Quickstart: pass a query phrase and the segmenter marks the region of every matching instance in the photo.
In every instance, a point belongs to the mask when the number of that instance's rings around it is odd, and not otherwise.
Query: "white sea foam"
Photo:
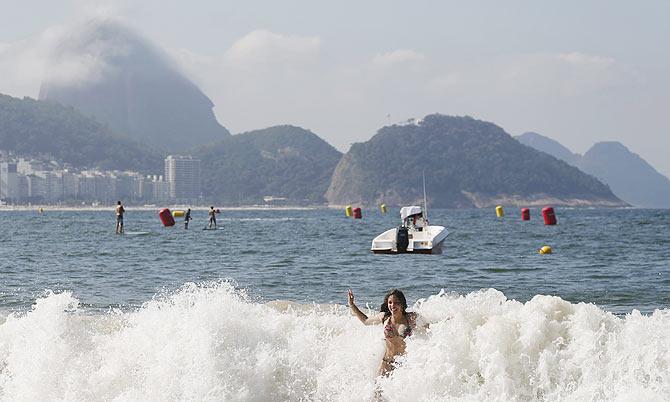
[[[463,295],[442,293],[418,302],[413,308],[431,323],[429,331],[409,337],[406,357],[389,378],[375,379],[383,348],[382,331],[378,326],[363,327],[343,306],[301,305],[288,302],[255,303],[226,283],[186,284],[177,292],[156,298],[135,311],[90,314],[78,307],[78,302],[70,293],[49,294],[37,300],[30,312],[9,314],[0,325],[0,395],[3,400],[130,400],[323,401],[360,401],[373,399],[375,386],[379,387],[388,401],[491,400],[620,400],[670,400],[670,311],[664,310],[645,316],[636,312],[620,318],[589,304],[572,304],[557,297],[537,296],[525,304],[508,299],[494,289]]]

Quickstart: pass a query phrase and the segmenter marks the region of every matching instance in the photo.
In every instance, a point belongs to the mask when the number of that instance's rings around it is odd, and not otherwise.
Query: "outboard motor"
[[[400,226],[397,230],[396,235],[396,247],[398,252],[406,252],[409,243],[409,239],[408,228],[404,226]]]

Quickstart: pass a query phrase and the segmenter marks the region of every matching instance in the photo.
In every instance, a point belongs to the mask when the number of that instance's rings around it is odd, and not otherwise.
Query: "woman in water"
[[[353,292],[350,288],[348,291],[348,304],[352,311],[360,321],[366,325],[370,325],[382,323],[384,327],[385,352],[379,370],[379,374],[383,376],[387,375],[393,370],[395,359],[404,354],[406,349],[405,338],[411,335],[416,328],[417,314],[413,312],[406,312],[407,304],[406,299],[402,291],[395,289],[388,292],[385,296],[379,314],[369,317],[365,314],[355,305]]]

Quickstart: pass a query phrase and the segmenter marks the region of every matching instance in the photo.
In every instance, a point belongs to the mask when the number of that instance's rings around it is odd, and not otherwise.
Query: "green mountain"
[[[210,143],[231,135],[228,131],[217,122],[213,112],[213,103],[198,87],[179,71],[174,62],[158,47],[123,24],[109,19],[89,21],[62,41],[55,50],[40,91],[39,99],[56,101],[62,104],[72,106],[101,122],[106,124],[115,131],[162,150],[177,152],[193,147]],[[62,71],[83,60],[87,61],[86,70],[74,77],[64,78]]]
[[[548,204],[561,205],[583,205],[622,206],[627,205],[613,195],[609,188],[594,178],[551,156],[521,144],[496,125],[468,117],[454,117],[436,114],[427,116],[416,124],[396,125],[383,128],[368,142],[354,144],[337,166],[326,195],[328,202],[333,205],[355,204],[372,205],[383,203],[390,205],[405,205],[422,202],[422,171],[425,175],[429,205],[436,207],[484,207],[498,204],[531,206]]]
[[[59,160],[77,167],[98,167],[104,169],[135,170],[143,172],[155,172],[162,167],[162,155],[154,151],[148,151],[145,146],[128,138],[114,134],[105,126],[90,118],[86,117],[71,107],[66,107],[54,102],[39,101],[28,98],[20,99],[0,94],[0,149],[26,155],[48,154]]]
[[[203,188],[204,196],[234,204],[262,204],[264,195],[287,198],[291,203],[325,203],[324,194],[329,184],[334,169],[341,157],[341,153],[310,131],[294,126],[282,125],[231,136],[217,143],[198,149],[194,154],[201,159]]]

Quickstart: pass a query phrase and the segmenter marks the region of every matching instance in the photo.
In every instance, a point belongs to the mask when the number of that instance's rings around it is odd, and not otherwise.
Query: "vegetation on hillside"
[[[242,204],[250,203],[257,204],[262,203],[264,196],[286,197],[291,202],[310,204],[325,202],[324,194],[329,185],[333,170],[341,157],[341,153],[310,131],[294,126],[282,125],[231,136],[217,143],[199,149],[194,153],[202,160],[203,190],[205,196],[215,198],[227,203]]]
[[[538,195],[585,199],[602,198],[618,201],[607,186],[562,161],[521,144],[494,124],[467,117],[453,117],[436,114],[427,116],[417,124],[397,125],[382,128],[369,142],[354,144],[337,169],[327,195],[329,201],[334,204],[353,202],[372,204],[380,202],[395,203],[409,202],[422,198],[421,176],[424,171],[432,205],[439,206],[472,206],[472,201],[466,193],[488,196],[510,196],[533,197]]]
[[[97,167],[103,169],[133,170],[154,173],[162,170],[163,156],[154,151],[148,150],[146,146],[132,140],[113,133],[106,127],[94,120],[83,115],[71,107],[66,107],[54,102],[33,100],[29,98],[19,99],[0,94],[0,149],[24,155],[48,154],[56,159],[77,167]]]

